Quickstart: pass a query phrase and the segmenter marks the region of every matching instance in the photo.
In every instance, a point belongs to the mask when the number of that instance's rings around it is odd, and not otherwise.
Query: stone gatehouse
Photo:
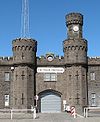
[[[0,57],[0,109],[7,108],[24,109],[31,108],[31,106],[37,106],[39,112],[60,112],[64,110],[67,105],[76,106],[77,110],[81,109],[85,106],[100,106],[100,58],[98,57],[93,58],[87,56],[88,47],[87,41],[83,36],[83,15],[79,13],[69,13],[66,17],[67,39],[63,41],[63,48],[64,56],[56,56],[52,53],[47,53],[45,56],[37,57],[36,53],[38,48],[37,47],[37,41],[33,39],[29,38],[19,38],[12,41],[12,45],[13,57]]]

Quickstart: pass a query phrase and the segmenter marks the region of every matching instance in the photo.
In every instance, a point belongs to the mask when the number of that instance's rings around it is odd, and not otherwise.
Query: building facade
[[[19,38],[12,41],[12,46],[13,56],[8,58],[9,57],[0,57],[0,109],[6,108],[23,109],[31,108],[31,106],[37,106],[38,111],[43,113],[44,112],[60,112],[64,110],[67,105],[76,107],[77,111],[82,109],[85,106],[100,106],[100,57],[91,58],[87,56],[87,52],[88,48],[87,41],[83,36],[83,15],[79,13],[71,13],[66,16],[67,39],[63,41],[63,48],[64,56],[56,56],[52,53],[48,53],[44,56],[38,57],[36,56],[37,46],[37,41],[32,39],[23,38]]]

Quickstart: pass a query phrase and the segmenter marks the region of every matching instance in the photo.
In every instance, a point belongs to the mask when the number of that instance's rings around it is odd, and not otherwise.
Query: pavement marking
[[[78,117],[83,118],[85,117],[79,114],[77,114]]]

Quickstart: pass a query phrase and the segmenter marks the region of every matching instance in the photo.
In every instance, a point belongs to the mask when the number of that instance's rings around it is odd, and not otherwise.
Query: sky
[[[38,43],[37,48],[37,56],[45,55],[46,53],[51,52],[55,54],[56,55],[63,56],[63,40],[67,39],[67,30],[65,22],[65,16],[70,13],[73,12],[80,12],[84,17],[83,34],[83,38],[85,38],[88,42],[88,56],[92,57],[96,56],[100,56],[100,0],[29,0],[29,15],[30,27],[29,25],[30,38],[36,39]],[[3,56],[11,56],[13,55],[12,50],[12,40],[16,39],[21,37],[21,25],[22,5],[22,0],[0,0],[0,57]]]

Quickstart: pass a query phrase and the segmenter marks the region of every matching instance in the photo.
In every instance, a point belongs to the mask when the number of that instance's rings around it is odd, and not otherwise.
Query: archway
[[[44,91],[39,94],[39,99],[40,97],[39,102],[39,108],[41,113],[54,113],[61,112],[61,93],[58,92],[53,90],[46,90]]]

